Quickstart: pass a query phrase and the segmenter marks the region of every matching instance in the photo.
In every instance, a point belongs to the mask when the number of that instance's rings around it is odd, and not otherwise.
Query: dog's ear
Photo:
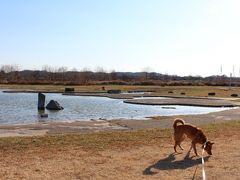
[[[215,144],[215,142],[211,142],[210,141],[211,145]]]

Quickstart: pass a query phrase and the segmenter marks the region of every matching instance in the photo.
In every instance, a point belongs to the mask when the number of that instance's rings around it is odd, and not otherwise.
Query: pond
[[[37,108],[38,93],[4,93],[0,91],[0,124],[16,124],[35,123],[41,121],[51,122],[68,121],[87,121],[93,119],[108,119],[142,119],[151,116],[166,116],[188,114],[200,114],[219,111],[228,109],[230,108],[217,108],[203,107],[181,106],[161,106],[141,105],[129,104],[125,103],[120,99],[112,99],[104,97],[82,96],[65,96],[61,94],[45,93],[46,97],[46,104],[52,99],[58,101],[60,105],[64,107],[64,110],[58,111],[52,111],[44,110],[48,114],[48,118],[40,118]]]

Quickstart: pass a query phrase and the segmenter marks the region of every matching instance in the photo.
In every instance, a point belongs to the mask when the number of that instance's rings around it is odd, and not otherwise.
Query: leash
[[[203,146],[202,155],[201,159],[202,157],[202,176],[203,180],[206,180],[206,174],[204,168],[204,158],[203,157],[205,149],[204,151],[204,149],[206,146],[207,141],[206,141]]]
[[[204,149],[206,146],[207,140],[203,145],[202,156],[201,154],[202,166],[202,179],[205,180],[206,180],[206,174],[204,168],[204,162],[205,164],[203,156],[205,151]],[[194,176],[193,174],[192,180],[196,179],[195,178],[196,173],[198,166],[198,164],[196,168],[195,167]]]

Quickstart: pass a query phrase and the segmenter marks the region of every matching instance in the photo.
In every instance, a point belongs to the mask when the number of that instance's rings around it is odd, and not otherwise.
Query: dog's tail
[[[177,126],[177,123],[180,123],[184,125],[185,123],[186,122],[182,119],[178,118],[174,120],[173,126],[174,130]]]

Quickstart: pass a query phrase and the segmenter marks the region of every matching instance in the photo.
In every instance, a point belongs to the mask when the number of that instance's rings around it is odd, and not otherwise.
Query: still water
[[[203,107],[181,106],[170,106],[170,108],[165,108],[166,106],[137,105],[131,104],[123,103],[123,100],[117,99],[113,99],[102,97],[80,96],[66,96],[59,94],[45,93],[46,97],[46,104],[52,99],[58,101],[60,105],[64,107],[64,110],[60,111],[52,111],[44,110],[48,114],[48,118],[40,118],[38,112],[37,108],[37,104],[38,94],[34,93],[4,93],[0,91],[0,124],[12,124],[35,123],[43,120],[48,122],[55,121],[74,121],[78,120],[105,119],[115,119],[119,118],[128,119],[141,119],[150,116],[165,116],[187,114],[200,114],[219,111],[227,109],[228,108],[213,108]]]

